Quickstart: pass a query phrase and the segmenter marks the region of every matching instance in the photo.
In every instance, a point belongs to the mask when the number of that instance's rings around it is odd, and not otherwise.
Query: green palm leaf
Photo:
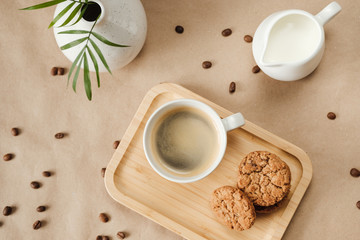
[[[20,9],[21,10],[33,10],[49,7],[60,3],[63,2],[68,1],[66,0],[54,0],[52,1],[51,1],[28,7]]]
[[[66,20],[65,20],[63,24],[58,27],[62,27],[68,24],[75,16],[80,10],[82,6],[82,4],[79,4],[72,12]]]
[[[79,61],[82,56],[83,53],[85,49],[85,46],[79,53],[75,60],[74,61],[69,71],[68,76],[67,86],[68,86],[70,77],[71,77],[72,73],[75,68],[75,67]]]
[[[98,34],[94,32],[90,33],[95,36],[98,39],[104,43],[111,46],[118,47],[130,47],[127,45],[121,45],[111,42],[99,34]]]
[[[86,34],[90,33],[89,31],[85,30],[70,30],[66,31],[59,32],[56,34]]]
[[[116,47],[131,47],[127,45],[122,45],[111,42],[99,34],[94,32],[90,33],[95,36],[98,39],[104,43],[111,46]]]
[[[88,46],[87,48],[88,52],[91,58],[96,72],[97,80],[98,87],[100,87],[100,83],[99,70],[97,61],[94,54],[92,52]]]
[[[74,2],[70,4],[61,11],[53,20],[49,25],[48,28],[51,28],[59,19],[65,15],[65,12],[66,14],[68,10],[69,11],[72,7],[73,5],[74,7],[75,2]]]
[[[92,97],[91,86],[91,84],[89,70],[88,62],[86,54],[86,51],[84,54],[84,86],[87,97],[91,102]]]
[[[103,64],[110,74],[112,74],[112,73],[103,55],[101,51],[94,41],[90,38],[89,39],[89,40],[93,47],[96,52],[101,60]]]
[[[87,34],[87,36],[68,43],[60,47],[63,50],[69,49],[86,41],[86,45],[82,48],[73,62],[69,71],[67,85],[74,72],[72,86],[75,93],[76,91],[77,82],[82,65],[84,69],[84,86],[87,97],[91,102],[92,99],[92,92],[88,56],[92,60],[96,74],[98,87],[100,87],[100,82],[99,65],[98,60],[93,51],[95,51],[102,63],[110,74],[112,74],[103,54],[98,46],[93,39],[90,38],[91,34],[100,41],[107,45],[115,47],[130,47],[128,46],[114,43],[97,33],[92,32],[101,14],[100,14],[94,23],[90,31],[84,30],[70,30],[58,32],[58,34]],[[82,18],[88,7],[88,5],[94,3],[87,0],[53,0],[47,2],[31,6],[19,10],[32,10],[44,8],[52,6],[63,2],[70,1],[70,3],[56,15],[49,25],[49,28],[53,27],[55,24],[69,12],[69,15],[59,27],[67,26],[72,20],[77,19],[72,25],[78,23]],[[92,49],[88,45],[89,41],[94,49]],[[89,56],[86,55],[88,51]]]
[[[73,84],[72,86],[75,93],[76,91],[76,87],[77,81],[81,67],[82,61],[83,63],[84,56],[84,54],[81,59],[76,72],[75,73],[73,80]]]
[[[80,21],[88,7],[88,3],[87,5],[86,3],[80,14],[78,18],[72,25],[74,25]],[[87,3],[89,1],[86,0],[85,2]]]
[[[81,43],[88,39],[88,37],[83,37],[85,38],[78,39],[71,42],[67,44],[62,46],[63,47],[60,47],[61,50],[65,50],[80,44]]]

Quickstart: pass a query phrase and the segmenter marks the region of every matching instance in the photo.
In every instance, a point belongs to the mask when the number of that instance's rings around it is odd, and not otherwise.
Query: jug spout
[[[284,66],[289,60],[287,56],[288,50],[286,49],[288,44],[283,40],[287,41],[282,34],[285,31],[282,29],[283,25],[282,23],[284,18],[289,15],[289,13],[283,12],[284,13],[273,19],[273,21],[269,24],[267,29],[264,35],[263,42],[264,40],[264,48],[262,49],[259,61],[259,67],[275,68]]]
[[[275,52],[271,43],[269,45],[269,40],[268,42],[267,40],[266,45],[262,53],[262,55],[260,59],[260,68],[263,67],[273,68],[280,67],[281,67],[287,64],[285,62],[280,60],[279,58],[278,60],[276,55],[279,53],[279,49],[275,49]]]

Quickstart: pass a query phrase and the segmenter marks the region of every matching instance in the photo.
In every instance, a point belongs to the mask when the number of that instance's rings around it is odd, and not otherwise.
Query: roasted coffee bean
[[[34,222],[33,227],[34,230],[38,230],[41,226],[42,224],[40,220],[38,220]]]
[[[57,75],[64,75],[65,71],[65,69],[63,68],[58,68],[57,73]]]
[[[46,209],[46,207],[44,206],[38,206],[36,209],[37,212],[44,212]]]
[[[51,74],[52,76],[56,76],[58,73],[58,68],[57,67],[53,67],[51,70]]]
[[[111,239],[107,236],[102,236],[102,240],[109,240]]]
[[[102,236],[100,235],[99,234],[96,238],[96,240],[102,240]]]
[[[106,168],[102,168],[101,171],[101,176],[104,178],[106,170]]]
[[[51,172],[47,171],[43,171],[42,174],[44,177],[50,177],[51,176]]]
[[[117,149],[120,143],[119,139],[118,141],[117,139],[115,142],[114,140],[113,147],[115,149]]]
[[[109,221],[109,220],[108,216],[104,213],[100,213],[99,217],[100,221],[104,222],[104,223]]]
[[[184,28],[182,26],[178,25],[175,27],[175,31],[179,34],[182,34],[184,32]]]
[[[245,35],[244,37],[244,41],[250,43],[253,41],[253,37],[249,35]]]
[[[229,91],[230,93],[234,93],[236,89],[236,85],[235,82],[231,82],[229,87]]]
[[[256,73],[260,72],[261,69],[260,69],[258,65],[255,65],[252,69],[253,74],[254,73]]]
[[[212,63],[209,61],[205,61],[202,63],[202,67],[205,69],[211,68],[212,67]]]
[[[55,136],[56,139],[61,139],[66,135],[64,133],[58,132],[60,133],[56,133]]]
[[[336,114],[332,112],[330,112],[327,114],[327,118],[331,120],[337,119],[336,118]]]
[[[232,34],[232,30],[228,28],[222,31],[222,36],[226,37],[231,35]]]
[[[13,128],[11,129],[11,133],[14,137],[15,136],[19,135],[19,129],[17,128]]]
[[[356,205],[360,210],[360,202],[359,200],[356,204]]]
[[[40,188],[40,183],[36,181],[34,181],[30,183],[30,185],[33,189],[37,189]]]
[[[360,171],[358,169],[354,168],[353,167],[350,171],[350,175],[354,177],[359,177],[360,175]]]
[[[8,206],[6,206],[3,210],[3,214],[4,216],[8,216],[11,215],[12,211],[12,207]]]
[[[9,153],[7,155],[6,153],[3,157],[4,162],[5,161],[9,161],[13,158],[13,154]]]
[[[116,236],[120,239],[124,239],[125,237],[125,233],[123,232],[118,232]]]

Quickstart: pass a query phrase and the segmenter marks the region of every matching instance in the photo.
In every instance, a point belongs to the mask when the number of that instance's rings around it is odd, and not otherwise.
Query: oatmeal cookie
[[[240,231],[250,228],[253,224],[255,220],[256,216],[255,210],[253,204],[248,198],[240,189],[229,186],[224,186],[214,190],[211,200],[210,204],[212,209],[219,221],[228,227],[235,230]]]
[[[290,190],[291,184],[291,173],[288,165],[284,162],[276,155],[266,151],[256,151],[248,154],[241,162],[239,166],[238,187],[245,192],[245,193],[254,204],[258,206],[269,206],[274,205],[286,197]]]

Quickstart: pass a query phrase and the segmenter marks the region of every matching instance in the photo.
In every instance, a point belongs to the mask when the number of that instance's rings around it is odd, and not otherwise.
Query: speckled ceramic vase
[[[145,12],[142,3],[138,0],[92,0],[88,2],[94,2],[93,7],[98,11],[102,12],[92,32],[98,33],[110,41],[117,44],[131,46],[129,47],[115,47],[105,44],[93,36],[91,38],[97,45],[103,54],[111,70],[123,67],[132,61],[138,54],[144,45],[147,29],[147,24]],[[60,47],[68,43],[87,36],[83,34],[58,34],[58,32],[70,30],[85,30],[89,31],[93,26],[95,21],[84,16],[80,21],[73,25],[70,25],[79,17],[75,17],[73,21],[66,26],[62,27],[56,27],[62,24],[63,20],[67,18],[76,6],[76,4],[54,27],[54,33],[58,46]],[[64,54],[72,63],[86,43],[86,41],[78,45],[62,51]],[[57,5],[55,12],[55,17],[66,7],[73,1],[67,1]],[[100,59],[95,53],[99,66],[99,70],[103,72],[107,71]],[[89,63],[90,70],[95,71],[93,64]],[[91,44],[87,45],[92,48]]]

